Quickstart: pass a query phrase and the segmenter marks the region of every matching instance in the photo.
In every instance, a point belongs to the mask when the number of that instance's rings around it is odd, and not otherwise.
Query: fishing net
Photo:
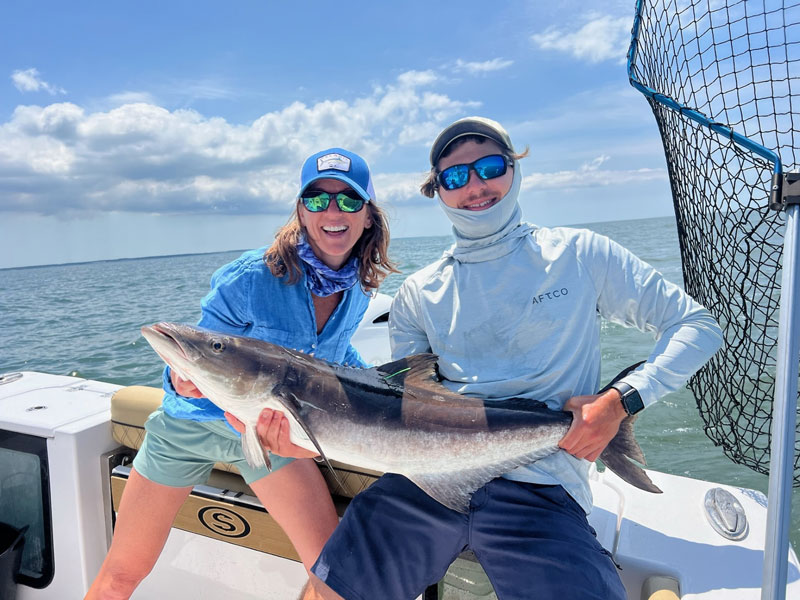
[[[763,473],[769,473],[770,431],[776,364],[781,265],[785,212],[770,209],[770,190],[776,161],[758,154],[760,145],[780,156],[784,172],[797,171],[800,95],[800,2],[749,0],[641,0],[637,6],[638,14],[629,56],[631,83],[647,96],[658,125],[665,150],[675,210],[686,291],[713,312],[724,331],[724,348],[688,382],[705,424],[705,432],[732,460]],[[795,448],[794,484],[800,486],[798,436]]]

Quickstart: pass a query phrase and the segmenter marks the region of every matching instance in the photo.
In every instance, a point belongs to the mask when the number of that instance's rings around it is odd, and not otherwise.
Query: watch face
[[[640,395],[636,389],[629,385],[623,382],[618,382],[611,386],[619,392],[621,396],[621,402],[625,410],[628,415],[633,415],[644,409],[643,402]]]
[[[631,415],[638,413],[644,408],[643,402],[637,390],[630,388],[630,390],[623,396],[622,401],[627,412]]]

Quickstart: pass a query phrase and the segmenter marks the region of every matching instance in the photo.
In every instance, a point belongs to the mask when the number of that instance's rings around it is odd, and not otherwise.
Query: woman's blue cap
[[[364,159],[355,153],[339,148],[331,148],[317,153],[309,157],[305,162],[301,171],[301,185],[298,197],[314,182],[323,179],[333,179],[345,182],[366,201],[375,201],[375,194],[368,165]]]

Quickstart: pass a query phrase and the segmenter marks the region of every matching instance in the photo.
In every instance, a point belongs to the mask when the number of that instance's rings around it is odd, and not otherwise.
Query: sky
[[[521,165],[524,178],[520,198],[525,220],[547,226],[672,215],[668,175],[655,121],[644,97],[628,84],[625,62],[635,1],[511,0],[507,2],[354,1],[345,3],[235,0],[227,3],[203,1],[70,3],[45,0],[0,4],[0,268],[145,256],[254,248],[269,244],[292,210],[304,158],[334,145],[362,154],[371,165],[378,202],[386,209],[393,238],[450,234],[450,225],[436,202],[419,194],[431,142],[443,127],[463,116],[483,115],[503,123],[517,149],[531,148]]]

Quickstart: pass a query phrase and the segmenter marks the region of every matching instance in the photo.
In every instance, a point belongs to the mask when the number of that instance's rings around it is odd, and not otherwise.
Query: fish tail
[[[638,415],[633,415],[625,418],[620,425],[618,432],[605,449],[600,456],[600,460],[613,472],[626,482],[642,490],[654,493],[662,493],[662,490],[655,485],[644,470],[633,461],[646,465],[644,454],[634,436],[633,425]]]
[[[264,466],[271,471],[271,462],[266,452],[259,439],[255,426],[247,426],[242,436],[242,443],[243,453],[247,462],[251,467],[256,468]]]

